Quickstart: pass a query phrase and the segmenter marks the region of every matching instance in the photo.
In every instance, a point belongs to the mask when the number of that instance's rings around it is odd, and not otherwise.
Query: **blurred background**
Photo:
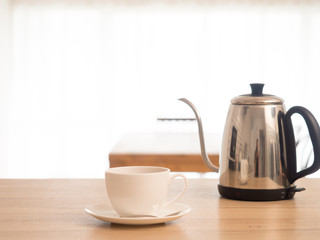
[[[159,123],[158,117],[193,117],[192,113],[178,98],[185,97],[194,102],[202,115],[205,131],[222,135],[223,128],[231,98],[241,94],[250,93],[249,82],[265,82],[264,92],[284,98],[287,109],[295,105],[305,106],[320,120],[319,96],[320,62],[320,2],[309,0],[286,1],[282,0],[263,1],[245,0],[235,1],[201,0],[0,0],[0,178],[35,178],[104,177],[104,171],[108,166],[108,153],[122,134],[130,132],[197,132],[196,122]]]

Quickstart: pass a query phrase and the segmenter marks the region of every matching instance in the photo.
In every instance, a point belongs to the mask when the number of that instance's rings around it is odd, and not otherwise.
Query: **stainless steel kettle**
[[[240,200],[249,200],[260,201],[292,199],[296,192],[304,190],[304,188],[297,188],[294,184],[295,180],[317,171],[320,167],[320,130],[319,125],[312,113],[305,108],[300,106],[293,107],[286,112],[284,102],[281,98],[272,95],[262,94],[264,84],[251,84],[252,92],[253,93],[236,97],[232,99],[227,118],[224,131],[219,162],[220,166],[220,175],[218,187],[219,192],[223,197]],[[313,165],[297,173],[296,150],[295,140],[291,116],[295,113],[300,114],[305,120],[313,147],[314,157]],[[201,119],[196,108],[189,100],[182,98],[181,100],[190,106],[193,110],[197,119],[202,157],[207,166],[214,171],[218,171],[218,167],[214,166],[209,159],[206,153]]]

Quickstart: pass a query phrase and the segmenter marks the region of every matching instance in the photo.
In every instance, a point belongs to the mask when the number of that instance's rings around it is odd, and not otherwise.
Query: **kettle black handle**
[[[285,115],[284,119],[285,139],[286,144],[287,162],[287,176],[291,184],[298,179],[315,172],[320,168],[320,129],[319,125],[317,121],[311,112],[307,109],[303,107],[299,106],[295,106],[288,110],[288,111]],[[295,140],[291,117],[295,113],[300,114],[304,119],[306,123],[309,133],[311,141],[313,146],[314,158],[313,164],[309,167],[297,173],[296,160],[296,149]]]

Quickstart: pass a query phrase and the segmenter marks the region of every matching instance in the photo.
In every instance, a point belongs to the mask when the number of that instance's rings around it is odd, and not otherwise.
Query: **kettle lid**
[[[260,83],[253,83],[251,84],[250,84],[252,92],[251,94],[239,95],[241,96],[236,97],[231,100],[231,103],[237,105],[275,105],[273,104],[279,105],[283,104],[284,100],[276,96],[267,94],[263,94],[262,89],[263,91],[264,84]]]

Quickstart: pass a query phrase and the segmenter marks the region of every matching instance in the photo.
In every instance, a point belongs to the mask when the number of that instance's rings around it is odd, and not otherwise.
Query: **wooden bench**
[[[109,159],[110,167],[129,166],[161,166],[169,168],[171,171],[180,172],[206,172],[210,171],[204,163],[201,156],[199,138],[197,133],[129,133],[121,137],[109,154]],[[209,157],[214,164],[218,166],[219,164],[220,139],[217,134],[209,133],[205,133],[206,146]]]

